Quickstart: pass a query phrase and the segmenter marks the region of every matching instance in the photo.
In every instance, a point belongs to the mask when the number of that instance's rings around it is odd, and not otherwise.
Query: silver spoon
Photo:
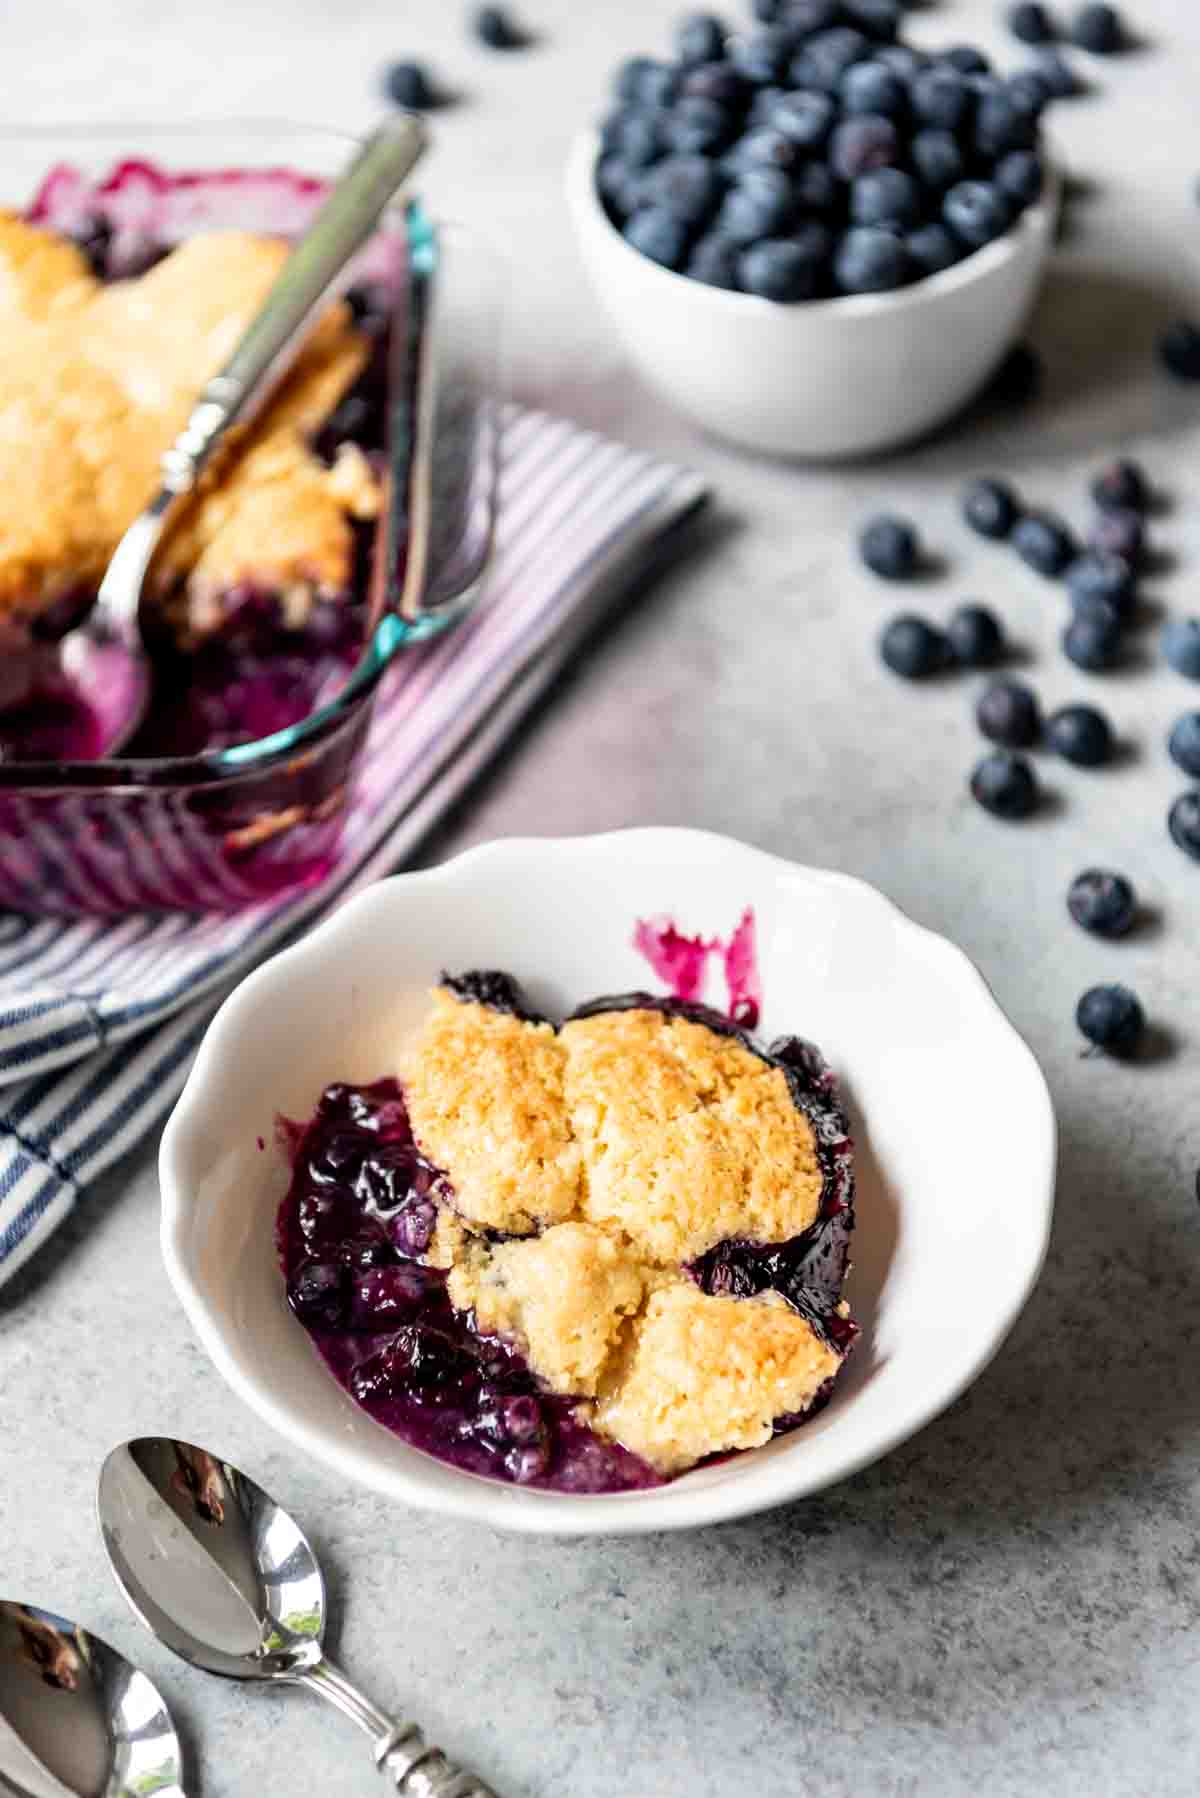
[[[153,1684],[107,1644],[57,1614],[11,1601],[0,1601],[0,1792],[23,1798],[144,1798],[147,1793],[182,1798],[180,1748],[169,1713]]]
[[[98,1485],[98,1517],[111,1569],[136,1614],[167,1646],[195,1666],[224,1677],[298,1684],[328,1700],[373,1738],[374,1760],[403,1798],[496,1798],[491,1789],[426,1743],[417,1725],[390,1718],[352,1684],[321,1648],[326,1612],[324,1582],[315,1555],[296,1522],[251,1479],[198,1447],[169,1438],[142,1438],[117,1447],[103,1464]]]
[[[255,319],[250,323],[225,367],[208,382],[178,439],[161,457],[162,485],[118,543],[88,616],[62,640],[60,665],[94,712],[102,741],[96,752],[99,757],[114,755],[138,728],[150,697],[150,676],[139,624],[139,605],[143,583],[155,550],[180,499],[189,494],[232,424],[246,422],[266,399],[303,344],[310,323],[328,301],[348,263],[371,235],[383,211],[426,148],[427,130],[418,118],[406,114],[381,125],[368,137],[289,256]]]

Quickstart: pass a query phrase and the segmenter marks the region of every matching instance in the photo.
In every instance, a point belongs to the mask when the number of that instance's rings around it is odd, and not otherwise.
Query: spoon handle
[[[289,1677],[334,1705],[374,1739],[373,1755],[378,1769],[391,1777],[398,1798],[497,1798],[497,1794],[479,1778],[453,1763],[440,1749],[426,1743],[420,1728],[413,1722],[397,1721],[378,1709],[328,1657],[323,1656]]]

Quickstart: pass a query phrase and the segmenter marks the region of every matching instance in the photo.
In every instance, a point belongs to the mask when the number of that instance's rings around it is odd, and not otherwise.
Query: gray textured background
[[[1172,497],[1158,534],[1178,563],[1153,594],[1185,609],[1193,599],[1199,515],[1191,487],[1200,398],[1159,375],[1150,351],[1158,324],[1193,287],[1200,17],[1189,0],[1140,4],[1147,48],[1096,68],[1095,97],[1058,111],[1058,135],[1074,167],[1097,183],[1058,259],[1033,331],[1050,369],[1044,397],[1020,415],[960,429],[905,458],[837,472],[784,469],[724,451],[664,414],[630,377],[582,281],[558,190],[564,149],[619,53],[662,44],[671,0],[526,0],[545,40],[528,56],[496,59],[464,38],[460,0],[195,7],[43,0],[0,18],[9,114],[74,119],[206,116],[254,111],[355,126],[375,111],[374,70],[388,54],[427,54],[465,98],[439,117],[434,195],[505,245],[514,266],[513,383],[518,394],[699,464],[721,499],[708,550],[671,576],[573,674],[427,853],[439,857],[491,835],[594,830],[627,823],[695,823],[866,876],[975,956],[1047,1068],[1063,1123],[1061,1194],[1053,1253],[1039,1292],[1000,1359],[949,1414],[884,1463],[818,1499],[768,1517],[682,1537],[569,1545],[515,1541],[410,1515],[304,1468],[229,1397],[187,1330],[157,1265],[155,1181],[149,1149],[97,1189],[0,1308],[0,1531],[6,1592],[74,1612],[140,1658],[164,1685],[186,1729],[203,1798],[300,1789],[338,1795],[373,1789],[364,1749],[309,1699],[210,1686],[137,1632],[107,1580],[89,1511],[95,1467],[117,1437],[167,1426],[225,1449],[292,1501],[329,1558],[343,1660],[489,1774],[506,1798],[796,1798],[1078,1795],[1191,1798],[1200,1760],[1197,1331],[1197,886],[1200,875],[1167,841],[1162,820],[1176,786],[1161,740],[1187,689],[1161,668],[1088,681],[1054,652],[1061,602],[1002,552],[968,539],[954,502],[964,472],[994,468],[1081,520],[1084,476],[1106,448],[1140,453]],[[996,601],[1031,654],[1047,701],[1095,688],[1132,747],[1126,766],[1096,776],[1046,769],[1062,804],[1038,822],[1006,829],[971,808],[962,781],[976,749],[965,681],[914,693],[878,671],[872,639],[895,597],[857,568],[849,547],[856,521],[880,501],[913,508],[947,569],[917,600],[939,614],[968,594]],[[1080,1059],[1070,1015],[1083,984],[1127,975],[1175,1050],[1145,1068]],[[1067,923],[1062,898],[1069,875],[1097,858],[1127,869],[1157,916],[1133,942],[1106,950]],[[990,0],[948,0],[917,15],[921,39],[1001,42]]]

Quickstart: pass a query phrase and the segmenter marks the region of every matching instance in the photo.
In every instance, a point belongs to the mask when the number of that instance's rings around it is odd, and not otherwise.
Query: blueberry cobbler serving
[[[576,1494],[652,1487],[712,1458],[755,1447],[798,1425],[826,1399],[857,1334],[843,1296],[853,1220],[852,1146],[833,1077],[813,1045],[790,1036],[765,1048],[721,1013],[695,1002],[637,992],[590,1001],[557,1026],[531,1009],[516,981],[496,971],[442,977],[422,1028],[400,1058],[399,1079],[328,1087],[308,1124],[286,1128],[293,1176],[279,1214],[278,1240],[288,1299],[333,1375],[374,1418],[412,1444],[471,1473]]]
[[[97,185],[65,167],[53,171],[26,214],[0,212],[0,758],[37,759],[94,755],[88,716],[59,673],[55,645],[90,603],[116,543],[155,487],[160,454],[181,429],[203,385],[226,360],[278,274],[294,232],[309,221],[325,184],[288,173],[169,175],[144,162],[125,162]],[[175,756],[252,740],[305,717],[343,675],[362,645],[368,536],[381,507],[387,344],[398,284],[394,274],[368,267],[368,278],[325,312],[269,405],[207,473],[167,534],[148,577],[143,625],[155,665],[155,703],[130,754]],[[230,228],[224,221],[249,217],[261,228]]]

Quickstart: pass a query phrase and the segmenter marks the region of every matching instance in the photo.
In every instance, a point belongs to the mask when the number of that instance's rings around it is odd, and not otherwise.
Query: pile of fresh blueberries
[[[692,13],[679,22],[671,61],[638,56],[624,62],[614,75],[615,107],[603,122],[595,182],[609,215],[628,243],[657,263],[712,285],[786,302],[895,289],[949,267],[1006,232],[1043,189],[1044,171],[1038,148],[1040,115],[1050,101],[1075,90],[1074,76],[1056,51],[1011,77],[999,75],[980,51],[962,45],[931,55],[899,42],[901,0],[754,0],[754,23],[735,31],[712,13]]]
[[[1138,605],[1138,579],[1150,555],[1145,525],[1155,497],[1140,465],[1123,457],[1104,466],[1090,484],[1096,512],[1085,545],[1079,545],[1063,520],[1044,510],[1025,508],[1010,485],[994,479],[973,479],[962,495],[963,516],[975,533],[1009,543],[1027,564],[1048,579],[1064,579],[1072,613],[1061,639],[1067,658],[1091,674],[1117,666]],[[1036,693],[1025,681],[1002,675],[992,679],[977,700],[975,716],[980,730],[996,747],[975,766],[969,788],[978,803],[997,817],[1013,820],[1031,816],[1041,800],[1037,774],[1024,752],[1042,745],[1078,767],[1095,768],[1112,761],[1115,734],[1103,712],[1089,704],[1068,704],[1044,719]],[[954,612],[943,629],[914,613],[900,613],[885,625],[879,642],[882,659],[893,672],[910,679],[926,678],[954,668],[991,669],[1005,657],[1006,641],[1000,620],[985,606],[967,603]],[[1124,935],[1137,921],[1137,903],[1132,884],[1112,870],[1088,869],[1071,883],[1068,912],[1083,928],[1108,939]],[[1076,1021],[1089,1040],[1113,1054],[1132,1054],[1144,1036],[1144,1018],[1135,995],[1120,986],[1091,990],[1080,1003]],[[923,558],[918,532],[907,519],[884,514],[868,521],[858,540],[862,560],[877,574],[893,581],[919,573]],[[1175,672],[1200,682],[1200,618],[1174,618],[1162,630],[1163,657]],[[1177,796],[1168,814],[1168,833],[1185,854],[1200,861],[1200,785]],[[1179,716],[1167,737],[1170,757],[1185,774],[1200,781],[1200,709]]]

